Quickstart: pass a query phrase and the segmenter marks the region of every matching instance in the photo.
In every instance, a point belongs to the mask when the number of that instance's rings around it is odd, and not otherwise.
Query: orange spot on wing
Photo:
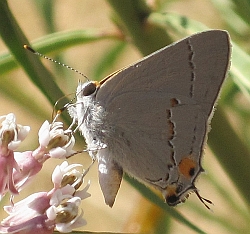
[[[184,177],[189,178],[193,176],[194,174],[197,163],[189,156],[185,157],[181,160],[181,161],[178,166],[179,170],[179,171]]]

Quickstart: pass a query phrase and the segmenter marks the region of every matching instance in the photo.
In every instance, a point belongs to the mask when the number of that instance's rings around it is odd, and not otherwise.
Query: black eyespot
[[[86,85],[82,91],[82,95],[84,96],[88,96],[92,94],[96,91],[96,84],[91,82],[90,83]]]
[[[190,176],[192,177],[195,173],[195,168],[193,167],[194,168],[190,168],[189,173]]]
[[[178,204],[179,202],[179,197],[174,194],[172,195],[167,197],[166,200],[167,204],[170,206],[174,206]]]

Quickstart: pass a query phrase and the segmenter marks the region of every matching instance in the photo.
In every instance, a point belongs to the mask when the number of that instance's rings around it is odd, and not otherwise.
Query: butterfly
[[[87,145],[87,150],[94,161],[98,160],[99,181],[106,204],[112,207],[118,192],[124,172],[140,181],[161,191],[165,200],[171,207],[185,201],[190,192],[195,192],[200,200],[207,206],[203,201],[210,201],[200,196],[194,182],[202,171],[201,161],[208,130],[215,103],[229,68],[231,51],[230,39],[227,31],[217,30],[211,30],[195,34],[161,49],[126,67],[113,73],[99,82],[95,81],[79,82],[76,92],[76,104],[69,109],[70,116],[78,123],[78,128],[84,137]]]

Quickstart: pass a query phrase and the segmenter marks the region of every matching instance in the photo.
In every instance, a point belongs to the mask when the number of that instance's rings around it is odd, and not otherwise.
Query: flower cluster
[[[16,124],[16,119],[14,114],[11,113],[0,117],[1,124],[0,127],[0,199],[9,191],[11,195],[11,205],[3,208],[10,215],[0,223],[0,233],[16,233],[21,234],[42,233],[46,234],[53,233],[55,228],[60,232],[70,232],[75,228],[85,225],[86,221],[82,218],[83,212],[78,209],[82,200],[90,196],[87,191],[89,187],[89,183],[84,189],[80,190],[80,187],[83,183],[83,170],[77,170],[81,165],[76,164],[70,165],[65,161],[61,165],[56,167],[52,175],[53,189],[48,192],[39,192],[31,195],[25,199],[14,204],[13,197],[19,193],[23,188],[42,168],[44,162],[50,158],[54,158],[65,159],[76,152],[72,150],[76,141],[70,131],[64,131],[62,122],[54,122],[51,124],[46,120],[38,132],[39,140],[39,147],[33,151],[17,152],[15,151],[30,131],[30,127]]]

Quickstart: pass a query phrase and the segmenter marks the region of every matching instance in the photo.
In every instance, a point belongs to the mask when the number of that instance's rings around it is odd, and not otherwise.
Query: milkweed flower
[[[15,114],[11,113],[7,115],[0,116],[1,123],[0,128],[0,197],[2,197],[8,189],[12,194],[18,194],[14,181],[13,174],[13,169],[20,172],[20,168],[17,163],[14,157],[14,151],[26,137],[30,130],[30,126],[23,126],[19,124],[16,124],[16,119]]]
[[[73,147],[75,143],[75,139],[69,130],[63,131],[63,123],[59,122],[54,122],[50,125],[48,121],[44,122],[38,133],[40,146],[34,151],[16,152],[12,151],[15,150],[28,134],[30,127],[20,125],[15,123],[16,117],[12,113],[5,116],[1,116],[0,120],[3,119],[0,131],[0,198],[4,196],[8,190],[13,195],[18,194],[21,190],[42,168],[44,162],[50,158],[58,158],[62,159],[74,154]]]
[[[61,122],[54,122],[50,125],[48,121],[45,121],[41,127],[38,134],[40,146],[34,151],[34,157],[36,157],[40,161],[44,161],[49,158],[57,158],[64,159],[70,156],[76,152],[72,149],[75,143],[75,139],[71,132],[66,130],[65,132],[63,129],[63,123]]]
[[[55,122],[51,124],[46,120],[41,127],[38,134],[40,146],[36,150],[32,151],[28,151],[20,153],[15,151],[15,158],[18,164],[22,171],[15,170],[13,174],[14,179],[16,187],[20,190],[23,186],[33,178],[33,176],[37,174],[42,168],[44,162],[51,157],[56,158],[65,158],[76,152],[72,150],[75,143],[74,137],[68,132],[63,130],[63,123],[59,122]]]
[[[38,234],[48,234],[53,233],[54,229],[65,233],[70,232],[75,228],[80,227],[86,224],[86,220],[83,217],[83,212],[79,207],[82,200],[90,196],[90,195],[87,191],[90,185],[89,182],[82,191],[78,189],[83,183],[82,173],[76,169],[81,165],[75,164],[69,166],[65,161],[61,166],[57,166],[53,173],[52,180],[54,184],[54,188],[48,192],[41,192],[33,194],[12,206],[5,206],[4,209],[10,215],[0,223],[0,233],[31,234],[35,233]],[[82,178],[75,178],[77,174]]]

